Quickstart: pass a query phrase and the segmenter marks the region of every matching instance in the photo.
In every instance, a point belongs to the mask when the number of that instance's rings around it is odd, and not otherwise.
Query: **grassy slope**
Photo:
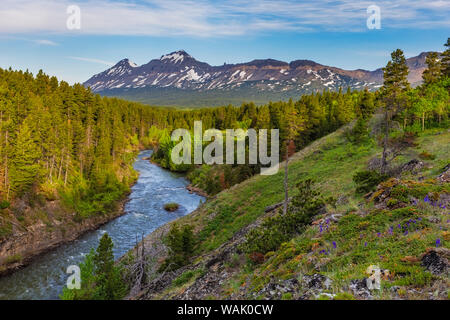
[[[369,159],[376,155],[380,156],[381,149],[373,143],[357,146],[348,142],[343,133],[345,129],[341,129],[317,141],[295,155],[289,165],[289,183],[292,187],[299,179],[312,178],[317,182],[317,186],[325,196],[344,197],[349,201],[330,209],[331,213],[338,213],[344,216],[338,223],[329,225],[327,232],[320,233],[317,225],[311,227],[304,233],[283,246],[277,252],[269,253],[264,264],[251,267],[242,263],[237,267],[239,272],[233,272],[234,276],[225,283],[220,298],[233,297],[255,297],[254,293],[261,289],[271,278],[286,279],[319,272],[331,277],[334,284],[332,292],[342,292],[344,286],[352,279],[360,279],[364,277],[364,272],[369,265],[376,264],[402,275],[390,281],[388,285],[424,285],[430,283],[432,276],[416,263],[403,263],[400,259],[406,256],[416,256],[425,251],[427,247],[433,246],[437,237],[442,240],[443,246],[448,247],[449,243],[440,227],[447,228],[448,224],[442,219],[440,224],[427,224],[416,233],[412,231],[406,236],[398,234],[394,237],[385,236],[386,228],[410,218],[409,213],[389,211],[365,215],[355,214],[363,212],[370,213],[373,208],[373,203],[366,203],[361,195],[356,195],[352,177],[355,172],[365,168]],[[192,214],[181,218],[178,223],[194,224],[200,236],[199,257],[195,262],[201,261],[201,257],[215,250],[232,238],[234,234],[263,215],[265,207],[283,200],[283,169],[274,176],[256,176],[219,194]],[[419,147],[410,149],[398,159],[398,163],[403,163],[413,158],[418,158],[419,153],[426,151],[436,156],[435,160],[427,160],[428,166],[421,174],[426,178],[435,177],[449,161],[450,147],[450,132],[447,131],[437,135],[430,131],[421,135],[417,140]],[[439,211],[422,205],[414,211],[420,215],[442,215]],[[180,287],[180,291],[184,291],[193,281]],[[326,255],[318,252],[323,249],[331,251]],[[173,293],[177,291],[173,286],[168,290]],[[335,250],[332,244],[334,240],[338,244]],[[384,233],[381,239],[376,233]],[[317,264],[322,265],[317,272]],[[434,184],[429,184],[430,191]]]
[[[367,276],[366,269],[372,264],[391,271],[391,280],[383,282],[383,290],[376,293],[376,298],[394,298],[388,287],[399,286],[398,295],[405,298],[427,298],[430,290],[436,295],[446,296],[449,282],[447,277],[435,277],[425,270],[416,259],[430,247],[435,247],[437,238],[441,240],[441,246],[450,247],[448,228],[447,210],[434,207],[422,201],[416,206],[389,210],[375,210],[372,202],[366,203],[361,197],[354,194],[354,185],[351,179],[354,172],[364,167],[368,158],[378,151],[375,147],[355,147],[345,142],[343,138],[337,136],[330,140],[330,148],[321,154],[314,154],[306,156],[303,161],[294,163],[290,168],[298,178],[303,172],[308,171],[306,175],[320,181],[319,188],[326,194],[349,196],[349,203],[330,210],[345,215],[338,223],[317,220],[322,223],[322,233],[318,224],[310,227],[305,233],[284,244],[279,251],[267,254],[267,262],[250,271],[241,271],[229,284],[225,291],[229,294],[246,283],[247,298],[261,289],[271,279],[282,279],[299,278],[305,274],[321,273],[333,280],[333,286],[329,293],[342,293],[352,279],[361,279]],[[425,179],[435,177],[449,161],[450,147],[450,132],[437,135],[429,131],[418,139],[419,147],[410,149],[397,161],[401,163],[417,157],[423,150],[437,157],[432,161],[426,161],[430,165],[421,173]],[[450,192],[449,185],[439,186],[432,180],[423,183],[409,182],[407,192],[414,194],[413,190],[422,195],[434,190]],[[414,220],[407,234],[397,228],[398,223],[405,227],[410,219]],[[437,223],[430,223],[427,218],[437,217]],[[389,231],[391,226],[395,226],[392,235]],[[365,204],[358,208],[357,203]]]
[[[264,213],[264,209],[268,206],[282,201],[284,196],[283,186],[284,171],[281,167],[277,175],[267,176],[256,176],[218,195],[216,199],[208,202],[201,210],[205,213],[200,222],[204,227],[200,234],[202,241],[202,250],[210,250],[216,248],[230,238],[237,231],[251,222]],[[313,143],[293,156],[289,165],[289,184],[292,188],[300,179],[313,178],[325,196],[340,194],[348,196],[350,200],[347,206],[351,207],[356,205],[353,195],[354,185],[352,181],[353,172],[362,169],[368,160],[377,150],[373,145],[355,146],[347,143],[342,133],[346,129],[342,129]]]

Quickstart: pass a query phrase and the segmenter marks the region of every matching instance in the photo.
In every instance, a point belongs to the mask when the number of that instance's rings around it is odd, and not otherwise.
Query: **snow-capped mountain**
[[[209,94],[214,96],[227,94],[242,95],[242,100],[248,99],[257,100],[262,96],[275,100],[323,90],[323,89],[336,90],[343,88],[362,89],[366,87],[373,90],[381,86],[382,82],[382,70],[369,71],[360,69],[351,71],[324,65],[308,60],[296,60],[289,63],[271,59],[259,60],[238,64],[225,64],[221,66],[213,66],[197,60],[184,51],[180,50],[150,61],[149,63],[139,66],[127,59],[123,59],[111,68],[94,76],[83,84],[94,91],[107,95],[123,96],[128,98],[146,102],[156,102],[152,97],[159,96],[157,102],[162,105],[166,104],[164,98],[164,92],[174,92],[182,90],[183,94],[191,96]],[[420,81],[420,76],[423,70],[426,52],[416,57],[408,59],[411,82]]]

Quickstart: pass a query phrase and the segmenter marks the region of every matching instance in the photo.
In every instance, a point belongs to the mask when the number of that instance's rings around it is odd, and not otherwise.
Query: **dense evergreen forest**
[[[34,77],[30,72],[0,70],[0,178],[0,196],[6,207],[6,202],[18,198],[26,198],[29,202],[39,194],[49,198],[64,194],[67,201],[87,215],[102,209],[79,202],[85,199],[100,196],[117,198],[114,194],[130,184],[130,165],[137,149],[159,144],[163,137],[154,134],[164,132],[167,138],[174,128],[186,128],[192,130],[194,121],[202,119],[204,129],[211,128],[223,129],[228,128],[279,128],[282,141],[287,133],[286,114],[294,112],[303,129],[301,135],[296,135],[295,144],[298,148],[346,123],[355,117],[361,96],[373,94],[356,92],[338,93],[327,92],[303,97],[298,101],[270,103],[258,108],[253,103],[245,104],[238,108],[230,106],[192,111],[184,111],[166,108],[154,108],[117,99],[102,98],[80,85],[69,86],[66,82],[61,82],[40,72]]]

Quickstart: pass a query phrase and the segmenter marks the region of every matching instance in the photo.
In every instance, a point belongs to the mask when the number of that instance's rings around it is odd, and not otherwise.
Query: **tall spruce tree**
[[[390,125],[390,121],[393,116],[406,106],[406,99],[405,94],[410,87],[407,79],[409,70],[402,50],[398,49],[391,53],[391,59],[383,70],[384,81],[382,89],[382,93],[384,102],[384,129],[383,150],[381,168],[381,174],[386,174],[388,166],[387,156]]]
[[[425,85],[429,85],[435,83],[440,79],[442,66],[438,56],[438,52],[431,52],[427,55],[426,59],[427,69],[425,69],[422,75],[423,80]]]
[[[443,52],[442,57],[442,72],[443,76],[445,76],[450,77],[450,38],[448,38],[446,44],[444,45],[447,49]]]
[[[37,177],[38,177],[39,167],[37,162],[40,156],[40,151],[33,137],[33,134],[26,120],[20,127],[15,142],[11,159],[11,168],[9,176],[12,190],[16,196],[20,196],[29,191],[35,182]]]
[[[125,287],[120,274],[120,270],[114,265],[113,246],[112,240],[106,232],[100,240],[94,259],[97,292],[97,298],[100,299],[112,300],[121,299],[124,295],[125,291]]]
[[[285,139],[286,143],[285,148],[286,148],[285,153],[284,188],[285,197],[284,201],[283,212],[285,215],[287,212],[289,195],[288,197],[288,165],[290,153],[290,148],[295,138],[298,134],[303,128],[303,121],[299,116],[297,111],[293,103],[292,99],[290,99],[286,108],[285,113],[285,126],[286,134]]]

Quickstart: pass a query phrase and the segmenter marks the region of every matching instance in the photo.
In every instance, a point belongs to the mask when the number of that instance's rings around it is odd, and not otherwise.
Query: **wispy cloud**
[[[367,16],[366,9],[375,1],[339,0],[247,0],[210,1],[204,0],[145,0],[129,2],[122,0],[86,0],[74,2],[67,0],[3,0],[0,12],[0,33],[35,33],[39,32],[112,35],[140,35],[169,36],[186,35],[202,37],[209,37],[233,35],[241,35],[279,31],[301,32],[310,31],[358,31],[365,30]],[[383,28],[427,28],[450,27],[450,0],[379,0],[375,2],[381,9]],[[66,28],[67,6],[77,3],[81,9],[81,30],[71,31]]]
[[[38,39],[40,40],[34,40],[32,41],[40,45],[55,46],[59,45],[55,42],[50,40],[42,39]]]
[[[75,60],[81,61],[94,63],[101,64],[109,66],[111,66],[115,64],[112,62],[102,60],[93,58],[78,57],[74,56],[69,56],[68,58]]]

